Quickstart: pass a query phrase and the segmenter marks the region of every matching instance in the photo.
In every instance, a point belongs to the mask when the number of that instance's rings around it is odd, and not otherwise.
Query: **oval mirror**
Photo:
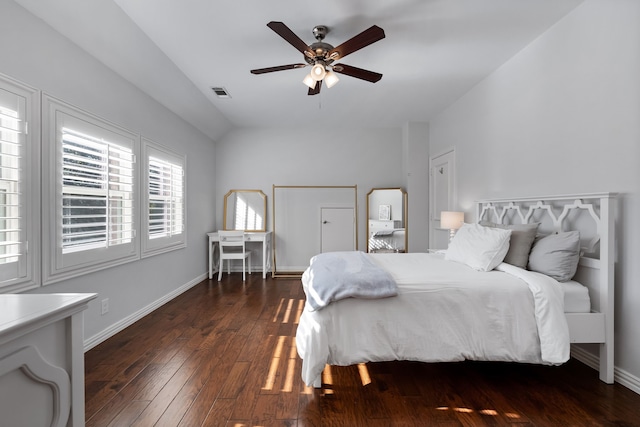
[[[406,252],[408,248],[407,217],[407,194],[402,188],[373,188],[367,195],[367,252]]]
[[[266,195],[260,190],[230,190],[224,197],[224,207],[223,230],[262,231],[266,231]]]

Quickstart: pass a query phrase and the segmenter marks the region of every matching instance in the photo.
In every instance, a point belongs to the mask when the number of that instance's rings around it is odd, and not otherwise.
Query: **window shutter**
[[[23,240],[21,218],[21,165],[23,157],[25,130],[25,125],[18,112],[0,105],[0,265],[18,262],[23,255]]]
[[[21,291],[38,286],[38,259],[39,243],[37,239],[39,223],[36,218],[39,213],[39,173],[36,166],[39,153],[39,131],[29,135],[28,128],[29,121],[37,114],[38,91],[0,75],[0,292],[10,292]]]
[[[149,157],[149,164],[148,188],[149,204],[148,231],[150,239],[165,237],[169,237],[183,232],[183,207],[182,203],[183,197],[183,169],[181,165],[177,165],[155,157]]]
[[[133,154],[131,149],[86,135],[68,128],[62,128],[62,156],[63,170],[62,174],[63,186],[62,243],[63,253],[99,248],[103,248],[131,242],[134,236],[133,221]]]
[[[142,256],[149,256],[186,246],[185,233],[185,205],[184,194],[185,190],[184,173],[186,165],[185,158],[151,141],[143,139],[143,150],[146,174],[145,178],[146,194],[145,213],[143,218],[146,222],[145,235],[142,241]]]

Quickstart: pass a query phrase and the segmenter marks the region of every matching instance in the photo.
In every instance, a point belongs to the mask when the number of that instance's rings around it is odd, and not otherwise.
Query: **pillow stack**
[[[490,271],[503,262],[522,268],[541,273],[551,277],[560,282],[565,282],[571,280],[576,272],[580,256],[580,235],[578,231],[564,232],[541,236],[536,235],[539,223],[504,225],[484,222],[480,224],[463,224],[450,243],[444,259],[463,263],[479,271]]]

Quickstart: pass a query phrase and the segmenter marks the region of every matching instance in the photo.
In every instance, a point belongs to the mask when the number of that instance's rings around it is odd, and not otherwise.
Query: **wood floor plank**
[[[170,376],[163,375],[166,368],[164,365],[151,364],[127,386],[127,393],[117,393],[113,398],[108,401],[97,411],[92,410],[93,416],[87,420],[86,425],[88,427],[106,425],[122,411],[126,408],[129,403],[137,400],[149,402],[155,397],[161,388],[175,372],[175,370],[171,371]]]
[[[149,401],[131,401],[108,425],[108,427],[128,426],[132,424],[140,415],[149,404]]]
[[[147,425],[192,427],[209,426],[242,427],[271,426],[322,427],[436,426],[441,427],[478,426],[545,427],[566,426],[640,426],[638,411],[640,396],[618,384],[608,385],[599,381],[597,372],[574,359],[559,367],[517,364],[468,362],[454,363],[382,362],[346,367],[331,367],[322,389],[308,388],[301,380],[301,361],[295,348],[295,334],[304,296],[299,279],[262,279],[259,274],[250,275],[244,283],[238,273],[223,276],[222,282],[205,280],[85,354],[86,384],[85,390],[87,427]]]
[[[231,368],[223,385],[218,398],[227,399],[236,399],[241,391],[245,388],[245,378],[250,366],[250,362],[235,362]]]
[[[204,427],[223,427],[229,425],[233,426],[233,424],[228,424],[229,417],[231,416],[235,403],[235,399],[217,399],[213,404],[210,411],[202,425]],[[192,426],[185,424],[184,427],[192,427]]]
[[[154,425],[161,417],[165,411],[178,394],[188,380],[200,366],[202,360],[208,356],[208,352],[194,350],[153,400],[145,409],[138,419],[131,425],[140,426]]]
[[[199,350],[204,353],[203,357],[191,376],[186,382],[162,414],[157,423],[159,425],[175,426],[179,424],[185,414],[209,379],[212,373],[221,360],[212,356],[212,351],[203,350]]]

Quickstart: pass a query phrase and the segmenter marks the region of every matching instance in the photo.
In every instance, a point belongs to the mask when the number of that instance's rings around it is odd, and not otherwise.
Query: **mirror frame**
[[[402,198],[403,213],[402,217],[404,232],[405,233],[404,240],[404,253],[408,252],[408,197],[407,193],[403,188],[399,187],[392,187],[388,188],[373,188],[367,193],[366,198],[366,250],[368,254],[370,250],[369,243],[369,230],[370,210],[370,198],[372,193],[377,190],[397,190],[401,192]]]
[[[224,196],[223,219],[223,230],[236,230],[233,228],[227,228],[227,215],[228,203],[227,201],[229,197],[236,193],[256,193],[262,197],[263,221],[263,228],[259,229],[244,229],[244,231],[249,232],[266,232],[267,198],[265,193],[261,190],[251,189],[233,189],[228,191]]]

